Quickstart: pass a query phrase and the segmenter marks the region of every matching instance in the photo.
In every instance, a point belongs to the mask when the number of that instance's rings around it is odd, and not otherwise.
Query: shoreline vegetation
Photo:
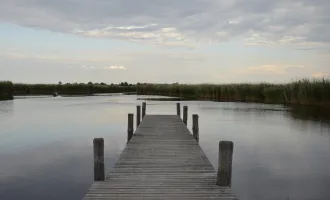
[[[129,94],[136,93],[136,86],[132,84],[128,84],[127,82],[123,82],[119,84],[112,84],[108,85],[104,83],[92,83],[90,82],[86,84],[84,83],[69,83],[63,84],[60,82],[57,84],[33,84],[13,83],[9,81],[2,81],[0,84],[0,100],[10,100],[14,99],[14,96],[45,95],[54,95],[54,93],[65,96],[87,96],[96,94],[113,93],[120,93]]]
[[[108,85],[104,83],[92,83],[90,82],[86,84],[84,83],[70,83],[62,84],[61,82],[58,84],[23,84],[19,83],[17,84],[13,84],[13,93],[16,97],[16,95],[52,95],[55,93],[62,95],[89,95],[107,93],[124,93],[135,92],[136,88],[134,85],[126,83],[127,82],[116,85],[112,84]]]
[[[299,105],[330,106],[330,79],[321,78],[323,79],[304,79],[285,84],[271,84],[267,83],[253,84],[248,83],[236,84],[197,84],[193,85],[183,84],[137,84],[137,93],[140,95],[157,95],[183,98],[186,100],[207,100],[221,102],[248,102],[263,103],[276,104]]]
[[[13,83],[9,81],[0,81],[0,101],[3,100],[13,100]]]
[[[57,84],[32,84],[12,83],[9,81],[0,82],[0,100],[12,100],[13,96],[26,95],[52,95],[56,92],[60,95],[90,95],[106,93],[118,93],[144,95],[153,95],[166,96],[171,98],[147,98],[139,97],[138,100],[167,101],[200,100],[205,100],[221,102],[249,102],[294,105],[301,105],[330,106],[330,78],[323,78],[321,79],[304,79],[285,84],[274,84],[266,83],[254,84],[250,83],[232,84],[180,84],[176,83],[172,84],[155,84],[145,83],[129,84],[125,82],[118,84],[92,83],[69,83],[63,84],[60,82]]]

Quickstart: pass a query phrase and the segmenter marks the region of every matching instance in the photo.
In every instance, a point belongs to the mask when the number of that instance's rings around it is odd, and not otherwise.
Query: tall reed
[[[271,84],[267,83],[253,84],[246,83],[238,84],[200,84],[196,85],[178,84],[139,84],[137,87],[138,94],[146,94],[170,96],[174,96],[199,100],[228,101],[253,102],[288,104],[313,105],[330,105],[330,79],[304,79],[285,84]]]
[[[0,100],[12,100],[13,98],[13,86],[12,82],[8,81],[0,81]]]

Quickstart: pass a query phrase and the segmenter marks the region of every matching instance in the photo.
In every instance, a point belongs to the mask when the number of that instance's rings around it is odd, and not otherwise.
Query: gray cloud
[[[199,42],[206,43],[219,42],[236,38],[243,39],[248,45],[289,45],[312,46],[328,45],[330,41],[330,17],[327,10],[330,6],[330,0],[297,0],[293,1],[281,0],[231,0],[227,1],[217,0],[169,0],[165,1],[161,0],[61,0],[54,1],[49,0],[2,0],[0,10],[0,21],[13,23],[28,27],[36,27],[53,31],[75,34],[92,37],[116,38],[126,40],[149,42],[160,45],[175,46],[193,46]]]

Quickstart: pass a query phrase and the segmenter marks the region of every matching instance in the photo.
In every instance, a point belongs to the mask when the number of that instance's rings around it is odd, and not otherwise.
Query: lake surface
[[[37,200],[45,199],[72,200],[81,199],[93,182],[93,157],[92,140],[96,137],[103,137],[105,141],[105,156],[107,172],[111,169],[126,144],[127,116],[129,112],[135,113],[137,105],[143,102],[136,100],[137,96],[114,95],[110,96],[41,98],[29,98],[0,102],[0,200],[29,199]],[[188,126],[191,131],[191,114],[199,114],[200,132],[200,144],[213,165],[217,169],[218,144],[219,140],[232,140],[234,144],[233,179],[233,189],[240,200],[330,200],[330,111],[308,107],[292,108],[279,105],[272,105],[245,103],[228,103],[189,101],[180,104],[189,106]],[[147,101],[147,114],[176,114],[176,102]]]

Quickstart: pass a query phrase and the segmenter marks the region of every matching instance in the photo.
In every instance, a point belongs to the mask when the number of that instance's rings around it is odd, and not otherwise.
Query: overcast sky
[[[10,80],[14,82],[39,83],[76,82],[138,82],[225,83],[240,82],[285,82],[299,78],[328,77],[330,73],[330,0],[154,0],[0,0],[0,80]]]

